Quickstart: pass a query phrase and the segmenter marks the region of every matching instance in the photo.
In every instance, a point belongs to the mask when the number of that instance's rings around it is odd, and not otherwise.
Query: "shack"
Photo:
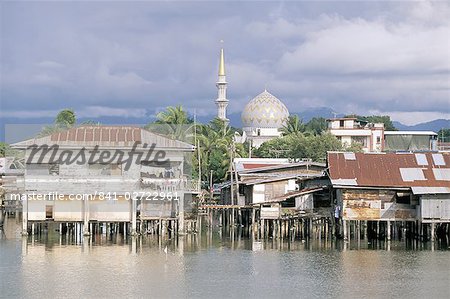
[[[125,126],[93,126],[87,125],[60,131],[47,136],[34,138],[13,144],[11,147],[25,151],[24,193],[20,194],[23,205],[23,233],[28,234],[30,221],[34,230],[34,223],[51,221],[63,224],[71,223],[77,227],[77,231],[89,234],[93,229],[92,225],[112,223],[123,225],[123,232],[134,234],[143,230],[142,225],[147,221],[153,219],[163,219],[178,220],[179,229],[183,229],[185,199],[188,195],[199,191],[199,186],[193,183],[188,175],[184,173],[183,164],[186,154],[193,151],[195,147],[190,144],[159,135],[139,127]],[[139,221],[140,228],[136,227]]]
[[[329,176],[334,192],[336,210],[342,218],[342,226],[344,237],[348,239],[351,221],[376,221],[376,234],[380,235],[380,222],[382,222],[383,231],[387,239],[391,239],[391,233],[395,233],[390,224],[400,221],[405,227],[405,221],[414,226],[413,230],[420,236],[429,235],[434,238],[435,223],[444,224],[450,222],[450,155],[446,153],[429,152],[423,153],[363,153],[329,152],[328,157]],[[427,226],[421,226],[425,223],[431,223]]]

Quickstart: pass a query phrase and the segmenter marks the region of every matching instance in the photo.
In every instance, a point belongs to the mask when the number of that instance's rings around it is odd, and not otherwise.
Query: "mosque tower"
[[[215,102],[217,106],[217,117],[228,124],[229,122],[226,115],[226,110],[229,101],[226,98],[226,91],[227,85],[225,71],[224,55],[224,51],[222,47],[220,53],[220,58],[218,76],[218,80],[216,84],[218,91],[218,97],[215,101]]]

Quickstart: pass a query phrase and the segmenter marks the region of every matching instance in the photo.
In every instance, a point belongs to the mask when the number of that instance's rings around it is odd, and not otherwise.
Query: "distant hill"
[[[0,141],[16,142],[24,139],[29,138],[41,130],[42,125],[28,126],[19,129],[6,126],[8,124],[51,124],[55,118],[44,117],[37,119],[20,119],[12,117],[4,117],[0,119]],[[133,118],[113,117],[83,118],[78,120],[79,123],[88,120],[99,122],[102,124],[125,124],[144,125],[155,119],[152,113],[148,112],[148,116]],[[409,126],[393,120],[394,126],[399,130],[424,130],[437,132],[442,128],[450,128],[450,119],[439,119],[410,126]],[[317,108],[309,108],[302,111],[290,113],[299,115],[303,122],[307,122],[314,117],[322,117],[327,118],[338,117],[342,117],[346,114],[338,113],[327,107],[319,107]],[[242,128],[241,113],[233,113],[228,115],[231,125],[238,128]],[[200,123],[208,123],[214,116],[198,116],[196,120]],[[9,132],[5,135],[5,129]]]
[[[394,126],[399,130],[416,130],[433,131],[437,133],[440,129],[445,128],[450,128],[450,120],[448,119],[438,119],[431,121],[414,125],[411,126],[405,125],[399,122],[395,121],[393,121]]]
[[[340,117],[344,116],[344,114],[337,113],[330,108],[326,107],[320,107],[316,108],[309,108],[305,110],[296,112],[291,112],[291,114],[297,114],[304,121],[302,122],[307,122],[313,118],[318,117],[331,118],[335,116]],[[227,116],[230,120],[230,124],[234,127],[242,128],[241,113],[232,113]],[[199,122],[206,123],[212,118],[209,117],[198,117]]]

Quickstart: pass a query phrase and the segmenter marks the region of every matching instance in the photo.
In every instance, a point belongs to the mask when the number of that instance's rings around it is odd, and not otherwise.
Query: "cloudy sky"
[[[150,117],[168,105],[180,104],[200,115],[213,115],[215,111],[217,69],[220,40],[224,39],[230,113],[240,112],[247,101],[266,88],[284,102],[292,113],[315,107],[329,107],[340,113],[387,114],[408,125],[438,118],[450,118],[450,6],[448,2],[259,2],[238,2],[69,2],[1,3],[1,78],[1,104],[0,116],[28,120],[54,116],[58,110],[68,107],[73,108],[80,117],[95,118],[106,116],[122,116],[124,123],[135,118]]]

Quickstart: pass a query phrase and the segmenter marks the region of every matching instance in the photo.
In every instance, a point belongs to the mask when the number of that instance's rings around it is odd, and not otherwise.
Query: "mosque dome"
[[[289,116],[289,112],[285,105],[277,98],[265,90],[265,91],[258,95],[249,102],[245,107],[241,115],[242,122],[244,127],[263,128],[281,128],[285,123]]]

